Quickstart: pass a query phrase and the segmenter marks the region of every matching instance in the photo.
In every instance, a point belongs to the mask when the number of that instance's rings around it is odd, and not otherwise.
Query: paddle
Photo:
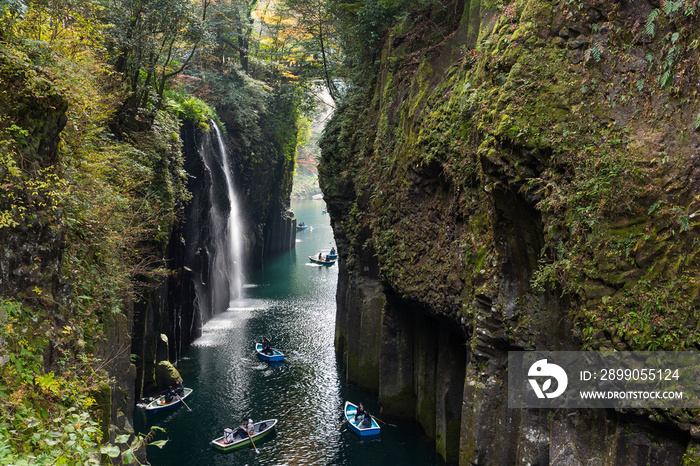
[[[182,398],[178,395],[176,393],[177,398],[185,405],[190,412],[192,411]]]
[[[248,434],[252,445],[254,447],[256,454],[259,454],[259,450],[257,448],[254,443],[253,438],[250,434]]]
[[[396,427],[398,426],[394,424],[390,424],[383,421],[375,416],[371,415],[371,417],[378,421],[383,423],[384,424],[388,425],[389,426]]]

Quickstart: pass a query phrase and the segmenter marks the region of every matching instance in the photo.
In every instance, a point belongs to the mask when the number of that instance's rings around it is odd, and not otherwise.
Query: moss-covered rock
[[[178,370],[168,361],[161,361],[156,364],[155,374],[156,372],[156,382],[159,389],[166,389],[170,387],[174,387],[183,380]]]
[[[341,257],[351,284],[376,273],[388,293],[410,308],[418,308],[453,331],[467,335],[472,359],[490,362],[491,372],[472,373],[470,422],[463,422],[460,462],[539,461],[544,457],[550,428],[537,416],[510,416],[503,405],[485,402],[481,396],[503,396],[503,389],[487,381],[505,378],[499,362],[507,349],[646,349],[691,350],[700,347],[700,335],[697,331],[700,287],[695,250],[698,238],[697,127],[699,108],[692,84],[700,77],[697,65],[699,37],[692,27],[700,13],[693,5],[685,16],[647,4],[607,4],[586,0],[575,3],[522,0],[496,10],[489,2],[458,2],[454,12],[460,23],[445,22],[431,27],[454,27],[433,43],[418,15],[402,21],[385,40],[379,78],[358,89],[339,109],[326,129],[319,179],[328,204]],[[521,437],[522,449],[503,456],[491,446],[528,427],[543,435],[535,442]],[[629,447],[627,459],[616,455],[612,465],[645,455],[641,452],[656,437],[639,435],[640,443]],[[687,433],[689,427],[678,419],[653,420],[651,430],[663,430],[658,422]],[[615,433],[603,441],[608,443],[581,460],[597,461],[616,440]],[[669,442],[664,464],[673,464],[682,443]],[[497,409],[504,428],[484,420],[488,409]],[[490,434],[464,432],[484,421],[495,430]],[[426,425],[427,430],[447,457],[443,435]],[[420,402],[426,396],[417,392],[417,417],[432,423]],[[563,442],[561,451],[589,441],[576,436],[572,443]],[[617,419],[610,422],[620,430],[629,420]],[[349,307],[340,312],[362,314],[366,310]],[[361,317],[345,317],[348,325],[362,321]],[[422,18],[442,17],[424,12]]]

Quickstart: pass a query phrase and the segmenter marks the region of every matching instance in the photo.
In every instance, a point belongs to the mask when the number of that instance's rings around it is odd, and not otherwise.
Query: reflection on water
[[[441,465],[430,444],[422,443],[419,429],[411,425],[384,428],[379,438],[369,442],[362,441],[342,425],[344,400],[362,401],[370,412],[379,414],[376,398],[347,386],[337,363],[333,346],[335,326],[335,295],[338,267],[313,266],[307,258],[334,245],[328,216],[321,214],[326,205],[318,201],[298,201],[292,205],[298,219],[313,226],[298,235],[295,250],[266,263],[244,288],[243,295],[204,326],[202,335],[192,346],[178,366],[187,386],[195,390],[188,400],[192,413],[183,408],[147,417],[142,408],[135,411],[135,425],[143,433],[152,425],[164,427],[170,440],[162,450],[149,446],[149,461],[154,465],[394,465]],[[257,441],[258,455],[252,447],[225,453],[215,451],[210,444],[211,440],[222,435],[224,427],[237,427],[247,416],[255,420],[280,419],[275,433]],[[271,364],[258,359],[253,346],[265,337],[287,355],[285,361]]]

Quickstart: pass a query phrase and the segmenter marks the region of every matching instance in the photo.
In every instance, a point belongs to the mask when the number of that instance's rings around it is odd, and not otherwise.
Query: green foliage
[[[257,0],[238,0],[240,1],[216,2],[211,5],[210,11],[206,22],[207,28],[217,39],[209,43],[212,55],[223,62],[238,62],[243,72],[250,73],[250,64],[251,52],[257,49],[258,47],[253,31],[255,23],[252,14],[258,2]]]
[[[446,12],[448,7],[436,0],[420,0],[416,1],[408,0],[361,0],[353,2],[348,2],[344,0],[330,0],[327,7],[337,23],[336,29],[340,38],[338,42],[344,51],[343,76],[346,82],[350,81],[357,85],[363,85],[368,80],[372,80],[376,74],[378,62],[383,42],[391,28],[405,21],[413,15],[423,15],[430,16],[432,12]]]
[[[47,310],[26,308],[15,301],[0,300],[0,339],[5,342],[0,351],[0,356],[10,362],[0,367],[0,463],[21,465],[78,464],[99,464],[99,445],[101,432],[89,412],[95,400],[89,395],[93,386],[104,383],[104,379],[92,370],[90,361],[86,360],[59,375],[43,371],[43,353],[50,340],[54,339],[52,326],[43,318]]]
[[[697,2],[682,0],[662,2],[662,9],[656,8],[650,12],[645,25],[645,32],[653,38],[660,31],[666,33],[663,37],[662,59],[657,66],[660,64],[658,84],[660,88],[680,88],[680,83],[674,83],[674,76],[682,76],[687,74],[688,68],[688,61],[680,61],[678,56],[687,54],[696,49],[698,44],[694,25],[700,12]]]
[[[253,79],[249,75],[236,71],[224,73],[209,73],[206,81],[201,80],[185,81],[180,83],[182,91],[193,95],[218,109],[226,128],[230,134],[236,134],[244,146],[249,147],[252,142],[260,137],[261,116],[266,110],[271,88],[263,82]],[[193,75],[199,74],[194,71]]]
[[[104,445],[100,450],[102,454],[114,459],[120,458],[124,464],[131,464],[135,462],[142,465],[137,456],[136,451],[147,445],[151,446],[155,446],[162,449],[169,440],[160,440],[154,441],[153,439],[158,432],[165,432],[165,429],[153,425],[147,435],[140,433],[133,437],[128,434],[117,435],[114,444]]]
[[[185,0],[165,0],[156,2],[143,0],[105,0],[104,4],[106,16],[109,48],[117,72],[123,73],[129,94],[128,107],[133,113],[139,108],[149,109],[151,119],[160,110],[166,85],[169,81],[183,71],[205,38],[205,27],[202,19],[206,14],[206,6],[211,2],[204,2],[202,11],[199,3]]]
[[[210,129],[209,121],[214,120],[220,128],[225,129],[224,125],[221,121],[214,108],[205,102],[195,97],[180,91],[172,90],[166,92],[165,96],[166,100],[166,105],[171,109],[182,119],[193,123],[198,126],[204,132],[208,132]]]
[[[222,109],[244,164],[269,176],[276,188],[269,196],[279,206],[288,200],[297,141],[297,119],[312,107],[309,87],[286,72],[270,72],[278,67],[254,62],[255,80],[232,62],[240,50],[223,47],[223,36],[205,48],[204,8],[213,2],[126,0],[27,1],[0,0],[0,236],[11,239],[1,253],[9,261],[39,252],[17,268],[30,285],[18,293],[25,306],[16,301],[0,301],[0,358],[0,464],[99,464],[101,455],[130,463],[143,443],[162,447],[166,440],[153,440],[158,428],[144,437],[120,434],[112,445],[101,445],[110,417],[109,408],[95,402],[96,393],[122,388],[112,385],[102,369],[114,363],[95,359],[105,348],[106,325],[115,323],[140,295],[165,277],[164,250],[182,205],[189,200],[179,137],[181,120],[190,120],[206,131],[212,119],[224,128],[213,107]],[[235,26],[216,29],[239,46],[252,36],[251,9],[256,2],[216,2],[220,8],[249,9]],[[175,77],[193,63],[196,55],[201,67],[169,87]],[[24,251],[9,250],[28,231],[34,235]],[[251,44],[239,58],[255,49]],[[196,98],[182,90],[197,92]]]
[[[4,301],[0,305],[2,352],[8,363],[0,368],[0,464],[99,464],[101,437],[106,417],[91,395],[107,384],[106,375],[97,369],[107,363],[95,360],[94,354],[105,347],[103,326],[134,301],[142,283],[159,280],[163,274],[162,251],[180,206],[187,198],[177,115],[155,110],[150,124],[117,139],[108,128],[122,99],[108,64],[102,61],[98,33],[93,41],[79,37],[91,32],[78,15],[75,24],[52,9],[59,3],[30,3],[26,15],[11,18],[16,41],[3,43],[0,55],[0,149],[0,233],[4,239],[44,234],[44,244],[27,244],[30,254],[36,254],[23,277],[32,284],[17,295],[32,307]],[[60,259],[53,268],[42,268],[42,259],[55,260],[42,251],[54,251]],[[32,33],[44,41],[22,41],[20,36]],[[64,117],[67,121],[59,140],[54,139]],[[192,104],[200,116],[212,110]],[[56,290],[51,281],[71,286]],[[4,249],[5,258],[15,252]]]
[[[645,28],[646,33],[652,37],[654,37],[656,28],[655,21],[660,14],[661,10],[657,9],[653,9],[649,16],[646,23]]]

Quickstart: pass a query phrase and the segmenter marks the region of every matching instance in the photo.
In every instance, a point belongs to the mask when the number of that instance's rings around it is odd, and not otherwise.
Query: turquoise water
[[[195,391],[186,401],[191,411],[182,406],[174,410],[149,416],[138,406],[135,412],[135,425],[138,431],[145,432],[154,424],[167,430],[155,439],[170,439],[162,449],[148,447],[148,460],[154,465],[441,465],[441,461],[415,424],[381,418],[397,427],[381,424],[383,430],[377,439],[362,440],[342,424],[344,401],[363,402],[369,413],[380,414],[376,396],[359,391],[345,382],[333,345],[335,326],[335,293],[338,269],[311,264],[308,256],[328,251],[334,244],[329,218],[322,201],[293,201],[292,206],[298,222],[304,222],[312,227],[298,233],[295,250],[267,262],[263,269],[247,277],[242,298],[205,325],[202,337],[195,342],[178,366],[186,385]],[[275,433],[255,442],[259,454],[251,447],[226,453],[215,451],[209,441],[222,435],[225,427],[237,427],[245,415],[256,421],[275,418],[279,420]],[[269,364],[258,359],[254,352],[254,344],[268,337],[274,347],[287,353],[285,362]]]

